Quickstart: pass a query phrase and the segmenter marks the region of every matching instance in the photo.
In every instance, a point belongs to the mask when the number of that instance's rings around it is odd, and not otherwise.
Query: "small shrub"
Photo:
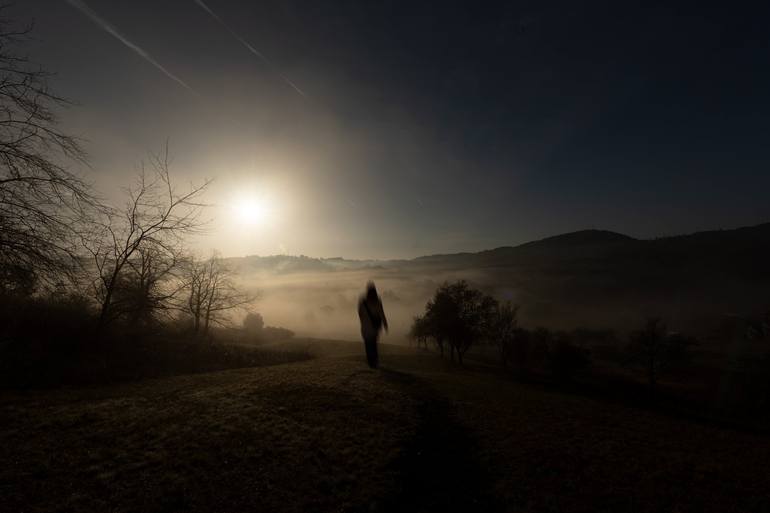
[[[288,340],[294,337],[295,333],[291,330],[286,328],[278,327],[266,326],[262,331],[261,337],[266,341],[272,342],[283,341]]]

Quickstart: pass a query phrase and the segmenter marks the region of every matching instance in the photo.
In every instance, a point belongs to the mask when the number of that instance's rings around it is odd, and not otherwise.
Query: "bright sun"
[[[234,212],[234,216],[239,223],[252,226],[264,224],[268,219],[270,215],[270,210],[267,203],[263,198],[253,197],[242,197],[235,202],[233,208]]]

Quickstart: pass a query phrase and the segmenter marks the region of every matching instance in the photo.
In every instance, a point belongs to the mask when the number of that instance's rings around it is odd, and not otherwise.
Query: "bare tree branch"
[[[100,207],[87,183],[67,168],[67,164],[86,164],[86,155],[78,139],[59,131],[57,110],[70,106],[70,102],[50,91],[47,80],[52,75],[19,54],[19,46],[28,42],[31,26],[16,29],[5,15],[6,5],[0,5],[0,267],[34,274],[37,279],[50,284],[72,275],[78,265],[78,242],[91,211]],[[2,286],[7,286],[9,280],[4,278]]]
[[[238,308],[244,308],[252,304],[256,298],[238,290],[233,281],[234,273],[216,254],[205,260],[190,259],[185,266],[185,287],[187,291],[187,300],[183,310],[192,317],[194,332],[207,334],[211,326],[215,324],[225,324],[228,319],[227,313]]]
[[[179,193],[173,187],[169,172],[170,160],[167,146],[162,154],[152,155],[149,160],[149,178],[147,166],[142,165],[133,185],[125,189],[126,200],[123,209],[107,209],[98,225],[100,229],[96,237],[85,244],[99,272],[93,288],[100,305],[99,325],[104,326],[120,314],[120,308],[114,308],[115,293],[124,278],[124,272],[133,270],[136,258],[151,255],[155,262],[166,260],[177,263],[187,237],[204,232],[206,222],[201,217],[206,204],[199,200],[211,182],[207,180],[200,185],[191,185],[187,191]]]

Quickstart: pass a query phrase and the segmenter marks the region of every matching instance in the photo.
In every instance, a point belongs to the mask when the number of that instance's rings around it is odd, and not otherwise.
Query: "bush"
[[[0,296],[0,379],[4,384],[12,383],[27,385],[59,381],[62,368],[68,366],[95,345],[96,337],[94,313],[88,301],[73,295],[51,295],[43,297]]]
[[[560,381],[568,381],[572,379],[576,373],[586,369],[590,362],[590,353],[588,349],[575,343],[571,335],[563,332],[559,332],[548,335],[545,348],[547,361],[551,372],[556,379]]]
[[[94,312],[90,302],[81,296],[69,294],[54,294],[43,297],[30,297],[4,296],[0,297],[0,341],[3,347],[43,346],[55,350],[59,348],[85,345],[93,340],[95,323]]]
[[[553,332],[541,326],[531,331],[517,327],[507,339],[503,352],[503,362],[509,364],[511,368],[518,372],[539,370],[549,372],[557,381],[569,381],[579,372],[586,369],[590,363],[590,350],[571,333],[565,332]]]
[[[650,394],[654,394],[658,378],[661,373],[682,365],[688,359],[690,347],[696,344],[695,339],[676,332],[669,332],[666,325],[660,318],[649,318],[641,329],[635,331],[630,334],[627,349],[629,356],[629,362],[639,364],[644,370],[647,376]]]
[[[266,326],[262,331],[261,337],[267,342],[271,342],[284,341],[293,338],[295,334],[292,330],[286,328],[278,327]]]
[[[530,368],[533,362],[532,354],[532,348],[530,332],[522,328],[516,327],[512,332],[512,336],[500,342],[501,360],[504,366],[518,371],[522,371]]]
[[[243,367],[269,365],[306,359],[310,356],[303,352],[278,351],[241,347],[219,343],[213,337],[194,338],[182,322],[161,325],[151,330],[145,329],[140,330],[120,320],[97,333],[95,313],[89,301],[77,295],[52,295],[41,298],[29,298],[0,296],[0,386],[19,388],[39,388],[70,384],[93,384]],[[281,328],[266,328],[267,333],[277,339],[284,339],[294,334]],[[219,340],[230,340],[226,335]]]

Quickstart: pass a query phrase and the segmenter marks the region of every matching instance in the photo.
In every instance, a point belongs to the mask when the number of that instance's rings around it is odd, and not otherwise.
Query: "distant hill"
[[[596,230],[582,230],[526,243],[513,247],[507,246],[475,253],[462,253],[443,255],[434,255],[416,258],[412,262],[418,265],[436,265],[453,268],[458,266],[475,266],[485,267],[496,265],[504,266],[509,265],[515,265],[534,258],[561,259],[589,253],[603,252],[607,249],[615,247],[621,243],[627,243],[637,241],[631,237],[610,231]]]
[[[480,252],[425,256],[409,260],[349,260],[342,258],[313,258],[305,256],[244,257],[229,259],[245,279],[254,274],[256,286],[270,288],[267,277],[306,272],[307,279],[291,282],[295,290],[314,279],[317,300],[304,293],[285,300],[287,308],[301,300],[313,303],[303,315],[310,319],[326,315],[318,309],[334,298],[341,319],[346,319],[347,303],[355,300],[366,279],[375,279],[392,298],[390,305],[399,307],[405,323],[422,308],[435,287],[444,280],[466,279],[498,297],[520,304],[523,323],[560,327],[591,325],[622,329],[640,323],[645,316],[660,315],[672,320],[673,326],[712,327],[725,317],[770,309],[770,223],[750,227],[702,232],[679,236],[641,240],[610,231],[586,230],[554,236],[512,247],[502,247]],[[354,273],[344,277],[334,277],[337,272]],[[281,285],[276,284],[273,293],[279,295]]]
[[[639,240],[610,232],[584,231],[553,237],[511,248],[501,248],[476,254],[461,264],[469,268],[486,269],[487,276],[516,290],[516,298],[532,318],[544,323],[552,318],[578,325],[585,318],[597,325],[628,325],[635,318],[651,315],[662,315],[692,329],[696,327],[712,328],[726,316],[770,309],[770,273],[766,270],[770,257],[770,223],[737,229],[712,231],[648,240]]]
[[[384,262],[369,260],[349,260],[338,257],[332,258],[315,258],[302,255],[298,256],[286,255],[258,256],[252,256],[227,258],[227,262],[241,273],[260,272],[267,272],[283,274],[306,272],[328,272],[340,270],[349,270],[367,268],[376,268]]]
[[[629,236],[615,232],[610,231],[589,229],[591,230],[583,230],[554,236],[523,244],[518,247],[524,247],[536,245],[543,246],[565,246],[569,245],[573,246],[591,244],[606,244],[636,240]]]
[[[736,252],[762,250],[770,241],[770,222],[760,225],[735,229],[698,232],[692,234],[645,240],[636,239],[616,232],[601,230],[583,230],[549,237],[515,246],[506,246],[474,253],[469,252],[429,255],[407,260],[358,260],[339,257],[330,258],[284,255],[234,257],[227,260],[242,271],[269,271],[282,273],[370,269],[432,265],[489,264],[505,265],[544,257],[550,260],[569,260],[574,258],[622,256],[631,251],[640,251],[647,256],[669,254],[682,257],[686,255],[696,260],[720,260],[726,252],[734,256]]]

